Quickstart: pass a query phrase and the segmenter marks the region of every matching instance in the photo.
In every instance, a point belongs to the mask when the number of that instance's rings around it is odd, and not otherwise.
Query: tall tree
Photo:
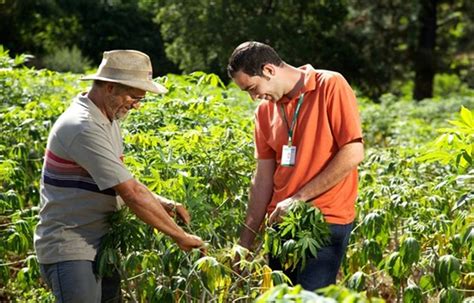
[[[73,16],[66,16],[56,1],[45,1],[25,0],[23,1],[11,0],[0,1],[0,42],[13,53],[28,53],[36,55],[41,55],[52,50],[52,48],[65,41],[72,41],[77,38],[76,34],[80,30],[80,26],[77,21]]]
[[[0,43],[5,45],[13,54],[26,52],[34,55],[38,58],[51,53],[60,48],[78,46],[84,55],[99,63],[101,59],[103,51],[113,49],[136,49],[146,52],[152,59],[155,75],[161,75],[171,72],[179,72],[175,64],[168,60],[165,54],[159,26],[153,22],[153,13],[149,11],[137,1],[127,0],[83,0],[79,1],[63,0],[46,0],[42,1],[28,0],[5,0],[0,2]],[[41,61],[37,60],[35,64],[41,67]]]
[[[418,44],[415,53],[414,67],[415,73],[414,91],[413,96],[415,100],[421,100],[427,98],[431,98],[433,95],[433,83],[436,70],[435,48],[436,44],[437,18],[437,0],[421,0],[421,7],[418,14],[418,21],[420,25],[420,30],[418,36]]]
[[[310,62],[316,67],[340,71],[366,95],[376,99],[382,94],[389,91],[396,93],[400,83],[414,83],[414,98],[421,99],[432,95],[433,78],[436,73],[455,73],[474,87],[474,0],[318,0],[314,1],[298,0],[197,0],[192,2],[184,0],[83,0],[79,1],[63,0],[0,0],[0,42],[14,53],[31,53],[40,57],[62,47],[78,46],[84,54],[96,62],[100,61],[102,51],[115,48],[132,48],[144,51],[150,55],[157,74],[198,71],[215,72],[226,80],[225,69],[228,57],[235,46],[246,40],[258,40],[273,45],[287,62],[298,65]]]
[[[166,57],[159,26],[153,22],[153,13],[149,11],[141,5],[139,1],[129,0],[108,0],[104,1],[88,0],[75,1],[65,0],[56,0],[61,3],[61,7],[69,14],[75,15],[83,26],[82,35],[78,41],[85,54],[94,59],[97,64],[101,61],[103,51],[113,49],[134,49],[142,51],[148,54],[151,58],[155,75],[162,75],[171,72],[179,72],[176,66]]]
[[[198,0],[191,5],[185,0],[161,0],[154,8],[157,12],[156,22],[160,24],[167,56],[184,71],[202,70],[216,73],[224,77],[227,58],[234,47],[245,40],[259,40],[273,45],[286,61],[297,65],[309,62],[319,68],[333,69],[341,72],[366,95],[375,98],[388,91],[394,91],[393,85],[413,81],[415,88],[415,97],[419,99],[432,96],[434,74],[438,72],[451,72],[459,41],[466,37],[470,22],[466,17],[473,14],[468,11],[470,0],[381,0],[377,1],[361,0],[312,1],[294,0],[266,1]],[[467,65],[457,64],[458,69],[463,69]]]
[[[470,38],[474,33],[473,19],[474,15],[474,2],[470,0],[381,0],[377,1],[361,0],[350,0],[349,5],[351,13],[348,18],[348,24],[352,24],[353,41],[359,41],[361,56],[361,62],[365,62],[363,77],[369,87],[365,91],[379,92],[396,91],[393,85],[401,82],[412,81],[414,85],[413,96],[416,100],[433,97],[433,80],[436,73],[456,73],[468,80],[465,74],[473,65],[474,44]]]
[[[246,0],[237,1],[225,0],[197,0],[191,5],[186,0],[161,0],[156,20],[160,24],[168,57],[186,72],[197,70],[213,72],[227,79],[225,70],[228,58],[234,47],[247,40],[256,40],[268,43],[276,48],[284,60],[296,65],[311,63],[318,68],[335,69],[347,75],[352,74],[353,79],[358,78],[357,59],[358,55],[356,46],[347,42],[343,27],[348,11],[343,0],[325,1],[285,0],[281,1],[269,0],[260,1]]]

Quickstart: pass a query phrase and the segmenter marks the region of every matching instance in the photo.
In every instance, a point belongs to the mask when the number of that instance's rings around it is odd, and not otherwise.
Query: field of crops
[[[474,113],[474,92],[467,90],[462,94],[455,92],[449,78],[437,82],[437,98],[418,102],[388,94],[378,103],[359,97],[367,157],[360,167],[360,187],[357,207],[358,215],[348,251],[337,285],[323,290],[317,295],[286,285],[285,277],[266,266],[263,248],[247,257],[240,273],[233,272],[231,262],[236,254],[248,254],[243,248],[236,246],[239,226],[244,219],[248,188],[255,163],[253,156],[253,111],[256,105],[247,95],[232,85],[227,88],[217,76],[197,72],[182,76],[170,75],[159,80],[170,89],[165,96],[147,96],[140,109],[130,114],[123,124],[126,152],[125,162],[135,176],[155,192],[185,204],[192,216],[192,223],[186,229],[200,236],[209,243],[209,254],[203,258],[198,251],[183,254],[170,239],[143,223],[124,208],[110,218],[112,226],[99,261],[99,269],[104,275],[113,268],[119,269],[123,279],[122,287],[126,301],[143,302],[250,302],[257,299],[263,302],[279,297],[298,297],[316,302],[377,302],[378,298],[391,302],[462,302],[474,297]],[[54,301],[52,296],[41,281],[32,239],[37,217],[39,198],[38,192],[43,155],[49,130],[55,120],[77,93],[86,89],[89,83],[79,81],[79,75],[14,67],[23,62],[24,57],[10,58],[5,50],[0,48],[0,180],[0,301],[43,302]]]

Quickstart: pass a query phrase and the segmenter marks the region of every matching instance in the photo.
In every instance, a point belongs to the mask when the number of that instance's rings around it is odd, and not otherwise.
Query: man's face
[[[281,88],[277,84],[277,80],[275,76],[274,70],[270,70],[264,67],[263,72],[263,76],[250,76],[242,71],[238,71],[233,78],[234,82],[244,91],[247,91],[253,100],[258,99],[263,99],[268,100],[272,102],[276,102],[282,98],[284,94]]]
[[[125,89],[120,86],[114,86],[113,90],[109,96],[109,99],[106,103],[106,107],[107,115],[110,120],[116,120],[124,118],[128,114],[129,110],[139,108],[140,104],[140,100],[145,97],[146,92],[143,90],[135,88],[129,88]]]

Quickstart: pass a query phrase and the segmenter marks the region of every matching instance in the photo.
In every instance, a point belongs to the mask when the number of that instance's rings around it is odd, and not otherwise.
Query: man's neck
[[[288,65],[284,68],[287,68],[287,72],[288,82],[289,91],[285,94],[290,100],[296,97],[305,85],[305,79],[306,73],[303,71],[295,67]]]
[[[104,98],[99,90],[92,88],[87,92],[86,96],[97,106],[97,107],[107,119],[112,122],[110,119],[107,115],[104,104]]]

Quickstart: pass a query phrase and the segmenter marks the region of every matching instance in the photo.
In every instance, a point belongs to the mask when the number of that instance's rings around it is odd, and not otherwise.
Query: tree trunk
[[[425,98],[431,98],[433,95],[433,82],[436,71],[435,47],[436,43],[437,15],[437,4],[438,0],[421,0],[421,7],[418,16],[418,21],[421,26],[418,38],[418,45],[414,55],[415,82],[413,96],[415,100],[421,100]]]

